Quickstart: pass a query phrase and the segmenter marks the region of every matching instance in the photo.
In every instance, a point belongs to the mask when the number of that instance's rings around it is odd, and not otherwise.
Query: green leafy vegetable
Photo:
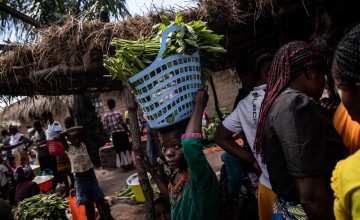
[[[157,30],[157,34],[149,37],[140,37],[137,41],[133,41],[120,39],[113,39],[111,45],[116,48],[116,52],[115,57],[107,56],[104,57],[104,66],[110,73],[114,79],[119,79],[126,83],[132,91],[136,92],[135,90],[136,84],[130,84],[128,79],[141,71],[150,65],[158,55],[160,47],[160,40],[165,29],[172,26],[181,26],[181,30],[174,33],[169,34],[166,42],[167,46],[166,50],[162,54],[164,58],[176,54],[192,54],[195,52],[199,52],[203,75],[206,79],[211,73],[211,68],[220,53],[226,53],[226,50],[218,43],[223,37],[223,35],[214,34],[213,31],[208,29],[206,22],[199,20],[186,23],[182,21],[183,16],[182,13],[178,13],[175,18],[175,21],[171,21],[166,15],[160,15],[160,17],[162,22],[153,26],[154,29]],[[172,119],[168,118],[167,120],[171,121]]]
[[[15,220],[26,220],[30,219],[39,220],[51,220],[66,219],[65,211],[68,207],[68,202],[63,199],[55,194],[45,195],[47,194],[39,194],[29,198],[23,200],[23,201],[19,202],[14,215]]]

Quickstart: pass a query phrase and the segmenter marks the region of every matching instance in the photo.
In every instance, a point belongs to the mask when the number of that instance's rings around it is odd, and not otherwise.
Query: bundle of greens
[[[164,15],[160,15],[162,22],[152,27],[157,30],[157,34],[147,37],[140,37],[140,39],[136,41],[132,41],[120,39],[113,39],[111,45],[115,47],[116,51],[115,57],[107,56],[104,57],[104,65],[108,70],[114,79],[119,79],[128,85],[131,90],[135,91],[135,85],[131,85],[128,79],[141,71],[150,65],[155,59],[159,53],[163,31],[167,28],[173,26],[180,26],[182,30],[169,34],[166,42],[167,46],[165,51],[162,53],[163,58],[176,54],[188,54],[190,55],[199,51],[203,75],[206,79],[211,73],[211,67],[219,54],[220,53],[226,53],[226,50],[218,43],[224,36],[215,34],[210,30],[209,30],[205,21],[199,20],[186,23],[182,22],[182,13],[177,13],[175,21],[170,21],[168,17]]]
[[[67,219],[65,214],[65,210],[69,207],[67,202],[63,199],[55,194],[45,195],[47,194],[38,194],[38,195],[25,199],[19,203],[16,209],[14,216],[16,220],[37,219],[47,219],[51,220],[51,219],[55,220],[60,219]]]

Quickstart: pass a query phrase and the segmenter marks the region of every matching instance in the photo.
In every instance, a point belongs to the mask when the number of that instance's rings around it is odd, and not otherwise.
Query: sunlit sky
[[[192,0],[127,0],[126,2],[129,10],[132,15],[137,14],[142,15],[147,13],[150,9],[159,8],[162,6],[166,8],[171,7],[179,7],[177,6],[183,7],[190,6],[194,6],[196,5],[196,1]]]
[[[196,6],[197,1],[195,0],[126,0],[126,3],[129,11],[131,15],[135,15],[136,14],[140,15],[144,15],[152,9],[160,8],[164,7],[165,8],[171,8],[188,7],[186,6],[192,7]],[[13,35],[10,37],[10,41],[15,41],[15,37]],[[2,107],[4,107],[4,102],[3,104],[0,100],[0,112]],[[0,43],[4,43],[1,38]]]

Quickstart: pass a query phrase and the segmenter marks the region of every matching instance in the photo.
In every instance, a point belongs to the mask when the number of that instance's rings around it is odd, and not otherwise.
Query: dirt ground
[[[107,169],[97,169],[96,174],[100,186],[106,197],[107,196],[114,196],[116,192],[122,190],[126,185],[126,180],[131,174],[137,173],[135,169],[124,173],[121,169],[117,168],[109,168]],[[111,207],[111,212],[113,216],[116,220],[141,220],[146,219],[146,215],[144,205],[141,203],[137,203],[134,201],[126,202],[114,201]],[[222,151],[210,152],[205,149],[205,153],[208,160],[214,171],[216,172],[220,171],[222,164],[221,157]]]

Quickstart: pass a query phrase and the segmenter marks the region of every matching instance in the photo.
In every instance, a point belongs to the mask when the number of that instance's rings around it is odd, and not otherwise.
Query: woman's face
[[[352,119],[352,120],[357,121],[359,124],[360,122],[360,85],[352,84],[344,84],[342,81],[341,76],[337,73],[336,69],[333,73],[335,84],[336,87],[340,97],[344,105]]]
[[[311,71],[315,74],[313,74],[312,83],[313,86],[311,88],[311,97],[315,99],[315,100],[319,100],[322,96],[326,82],[326,79],[324,70],[318,70],[314,68],[311,68],[310,71]]]
[[[181,168],[187,165],[182,151],[181,142],[181,134],[180,134],[176,132],[172,132],[170,133],[164,134],[160,134],[160,139],[162,150],[162,152],[165,157],[166,161],[168,164],[172,169]]]

